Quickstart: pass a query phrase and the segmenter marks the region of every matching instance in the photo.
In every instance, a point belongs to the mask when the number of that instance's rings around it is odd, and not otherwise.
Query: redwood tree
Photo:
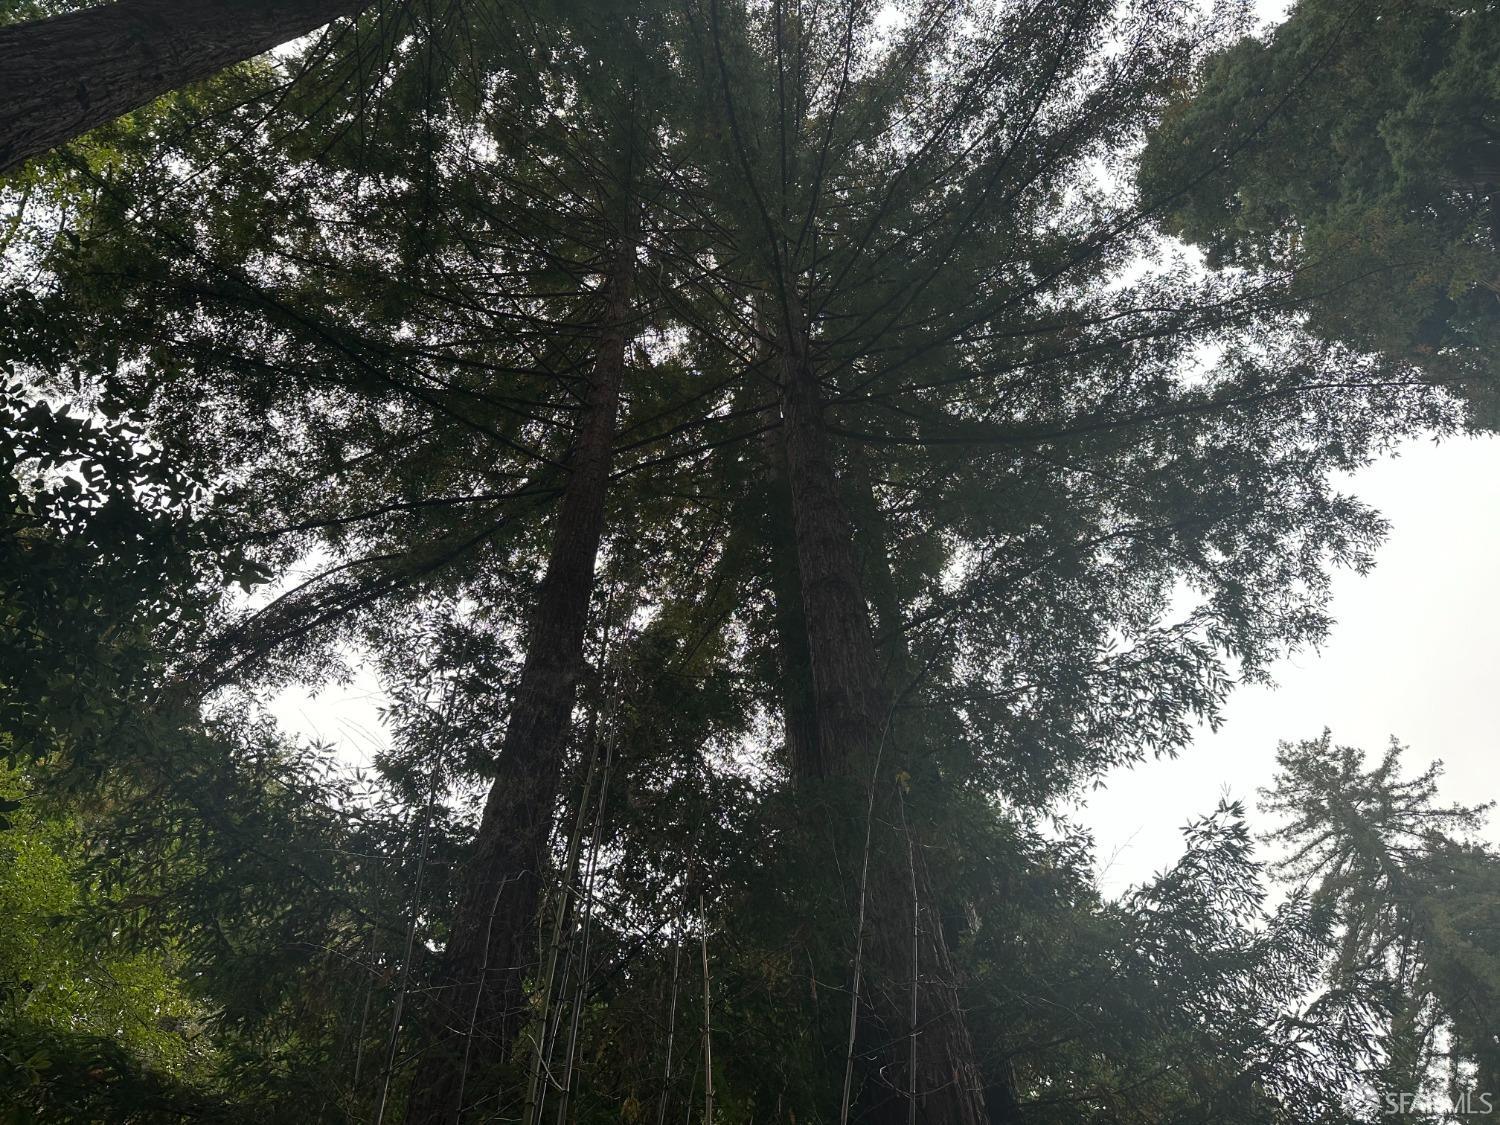
[[[366,7],[370,0],[119,0],[76,11],[0,27],[0,173],[182,86],[196,82]]]

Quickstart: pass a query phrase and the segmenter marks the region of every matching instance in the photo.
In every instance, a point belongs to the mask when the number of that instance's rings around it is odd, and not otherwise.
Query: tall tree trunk
[[[906,1122],[915,1092],[917,1119],[932,1125],[979,1125],[985,1118],[981,1080],[954,983],[954,974],[923,863],[909,864],[906,838],[883,828],[900,822],[900,755],[886,744],[892,701],[883,686],[853,527],[842,503],[822,413],[821,395],[808,352],[807,327],[800,308],[793,306],[781,328],[783,439],[815,701],[820,773],[847,792],[874,780],[874,833],[866,889],[869,904],[863,972],[867,1001],[860,1014],[860,1053],[875,1060],[863,1076],[861,1121]],[[915,1074],[909,1062],[912,1037],[911,988],[916,979]],[[863,840],[863,824],[843,837]]]
[[[370,0],[120,0],[80,11],[0,28],[0,173],[179,87],[204,78],[323,26],[337,17],[360,11]]]
[[[763,494],[762,526],[769,555],[769,570],[778,652],[786,763],[794,786],[818,779],[822,772],[810,655],[793,526],[793,506],[786,470],[786,452],[778,431],[766,430],[763,451],[765,462],[765,490]]]
[[[881,684],[869,612],[860,579],[860,567],[852,526],[841,500],[822,415],[821,397],[807,352],[807,332],[799,309],[792,309],[782,330],[782,438],[793,519],[793,530],[819,728],[819,773],[830,778],[849,778],[873,762],[883,736],[889,703]]]
[[[919,672],[907,642],[902,600],[889,559],[889,537],[885,514],[880,507],[869,457],[860,443],[851,443],[846,455],[845,494],[854,527],[856,549],[861,565],[861,575],[868,601],[874,612],[877,651],[886,683],[899,694],[911,688]]]
[[[889,558],[890,536],[886,518],[876,495],[872,466],[864,448],[855,444],[847,451],[845,480],[847,501],[855,524],[856,543],[878,628],[877,642],[887,681],[897,693],[907,693],[919,684],[925,674],[908,645],[904,627],[903,603]],[[903,723],[895,735],[902,744],[901,762],[914,788],[929,789],[927,805],[933,807],[932,793],[943,794],[948,784],[929,752],[924,752],[923,732]],[[918,960],[949,967],[933,983],[953,981],[947,946],[942,941],[941,919],[933,908],[934,898],[920,844],[927,827],[919,822],[909,825],[917,841],[915,878],[922,901],[923,925],[937,937],[937,947]],[[991,1075],[982,1097],[985,1114],[991,1125],[1019,1120],[1020,1109],[1014,1085],[1008,1072]],[[957,1011],[956,992],[950,997]]]
[[[536,958],[536,919],[562,757],[571,725],[597,557],[603,531],[605,501],[629,329],[636,247],[634,204],[605,290],[602,330],[587,394],[568,460],[568,473],[545,574],[528,637],[526,656],[497,763],[497,770],[463,880],[456,918],[444,953],[436,1029],[418,1070],[406,1119],[413,1125],[447,1125],[460,1119],[463,1057],[490,1063],[508,1057],[524,1018],[523,983]],[[472,1051],[463,1050],[472,1035]]]

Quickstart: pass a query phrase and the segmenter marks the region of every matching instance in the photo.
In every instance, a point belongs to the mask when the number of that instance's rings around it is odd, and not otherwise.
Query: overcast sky
[[[1275,688],[1243,686],[1229,700],[1219,732],[1203,731],[1184,755],[1107,774],[1105,790],[1091,794],[1076,818],[1095,832],[1103,890],[1113,895],[1171,862],[1182,850],[1180,827],[1191,817],[1211,812],[1222,795],[1243,799],[1253,809],[1256,791],[1274,777],[1277,741],[1312,738],[1329,726],[1336,741],[1379,753],[1393,734],[1408,746],[1413,773],[1437,757],[1447,765],[1442,791],[1451,800],[1477,804],[1500,797],[1500,681],[1500,437],[1409,443],[1399,457],[1381,461],[1349,479],[1346,490],[1380,510],[1393,525],[1370,575],[1340,572],[1334,576],[1332,610],[1337,622],[1325,647],[1277,663]]]

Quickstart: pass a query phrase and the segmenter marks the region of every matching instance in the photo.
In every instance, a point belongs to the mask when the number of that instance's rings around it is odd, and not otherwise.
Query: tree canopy
[[[1330,574],[1371,565],[1385,525],[1340,482],[1401,439],[1457,430],[1488,352],[1459,280],[1480,278],[1466,220],[1445,212],[1444,335],[1427,351],[1399,335],[1439,306],[1389,283],[1319,306],[1318,220],[1270,201],[1272,173],[1315,111],[1294,38],[1323,19],[1308,2],[1269,44],[1239,42],[1239,17],[1166,0],[787,5],[706,0],[523,5],[409,0],[356,8],[332,30],[180,88],[1,180],[0,351],[5,469],[0,902],[20,921],[0,942],[1,1096],[15,1120],[491,1121],[1358,1122],[1382,1119],[1376,1092],[1481,1089],[1497,1073],[1495,863],[1478,810],[1438,808],[1434,778],[1321,741],[1286,746],[1273,795],[1288,863],[1269,870],[1238,804],[1190,822],[1179,861],[1119,899],[1098,892],[1092,840],[1060,811],[1111,767],[1184,752],[1236,687],[1327,635]],[[359,670],[379,681],[386,741],[368,769],[275,725],[264,704],[286,685],[328,686]],[[1494,65],[1467,15],[1409,85],[1457,90],[1461,66]],[[1253,88],[1262,125],[1207,144],[1224,74]],[[1335,91],[1394,136],[1414,104],[1344,82]],[[1286,231],[1220,215],[1245,174]],[[1163,227],[1213,246],[1207,269],[1162,237]],[[1334,151],[1309,176],[1353,175],[1353,158]],[[1250,63],[1283,50],[1297,58],[1256,79]]]
[[[1500,315],[1500,21],[1491,4],[1377,0],[1350,4],[1299,0],[1286,21],[1264,38],[1247,37],[1210,59],[1161,119],[1141,168],[1143,189],[1167,199],[1168,228],[1203,248],[1210,263],[1289,276],[1293,298],[1315,332],[1362,349],[1385,351],[1469,397],[1477,421],[1492,429],[1496,423],[1494,359]]]

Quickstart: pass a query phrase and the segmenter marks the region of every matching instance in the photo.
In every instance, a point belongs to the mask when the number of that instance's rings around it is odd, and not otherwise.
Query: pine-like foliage
[[[1453,430],[1462,411],[1406,353],[1298,322],[1306,275],[1204,270],[1160,236],[1234,169],[1240,146],[1163,150],[1184,89],[1232,43],[1239,21],[1177,0],[859,3],[405,0],[166,97],[5,184],[0,359],[6,366],[2,712],[7,851],[22,940],[0,946],[6,1025],[4,1092],[24,1120],[492,1121],[1356,1122],[1370,1119],[1370,1089],[1480,1088],[1496,1074],[1494,855],[1471,839],[1475,813],[1435,811],[1432,784],[1322,742],[1286,750],[1276,795],[1293,885],[1277,904],[1238,805],[1188,825],[1181,861],[1117,901],[1097,892],[1091,842],[1057,811],[1110,767],[1184,750],[1237,684],[1326,635],[1329,573],[1370,564],[1384,524],[1337,483],[1402,437]],[[260,705],[286,684],[326,685],[357,671],[379,680],[387,742],[367,772],[277,730]],[[100,984],[100,966],[130,966],[146,984],[124,997]],[[54,998],[69,988],[84,1017],[65,1021]]]

